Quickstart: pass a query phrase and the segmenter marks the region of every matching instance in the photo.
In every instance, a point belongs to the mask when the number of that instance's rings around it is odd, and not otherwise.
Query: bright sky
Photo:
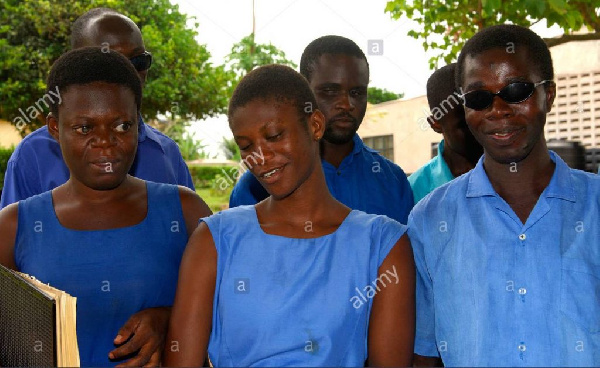
[[[256,25],[255,38],[257,43],[271,43],[285,52],[287,58],[298,64],[303,50],[313,40],[323,35],[332,34],[340,35],[354,40],[365,53],[370,64],[370,86],[384,88],[397,93],[404,93],[406,98],[424,95],[426,81],[432,72],[427,64],[430,54],[426,54],[422,46],[422,42],[407,36],[407,32],[417,24],[405,18],[393,20],[384,11],[387,0],[255,0]],[[171,0],[172,3],[179,5],[180,11],[194,17],[199,24],[198,31],[198,41],[206,46],[212,56],[212,62],[218,65],[224,63],[224,57],[229,54],[233,45],[252,32],[252,0]],[[219,143],[223,136],[232,137],[224,118],[198,122],[193,129],[197,138],[201,138],[211,153],[219,153]],[[378,40],[383,42],[383,55],[369,55],[369,40]]]

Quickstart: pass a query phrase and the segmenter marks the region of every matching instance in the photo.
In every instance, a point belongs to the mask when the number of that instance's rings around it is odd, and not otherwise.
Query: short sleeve
[[[377,264],[379,268],[391,250],[398,241],[407,231],[407,226],[400,223],[393,219],[392,219],[382,215],[377,217],[380,221],[379,225],[380,235],[380,241],[379,256]]]
[[[232,208],[244,205],[254,205],[268,197],[269,195],[266,191],[250,172],[251,171],[246,171],[239,179],[232,191],[229,202],[229,208]]]
[[[414,352],[419,355],[429,357],[439,357],[435,334],[435,315],[433,289],[432,279],[427,266],[424,253],[423,231],[422,223],[413,211],[410,215],[408,221],[408,234],[413,250],[417,272],[416,279],[416,324],[415,345]]]
[[[399,182],[397,187],[399,192],[398,195],[400,199],[398,203],[394,205],[393,215],[393,219],[403,224],[407,223],[408,216],[412,209],[414,205],[414,198],[412,189],[407,177],[403,170],[397,165],[393,164],[392,167],[396,169],[394,173]]]
[[[42,193],[41,185],[39,181],[39,174],[37,170],[37,160],[33,159],[29,160],[17,159],[23,152],[22,148],[18,147],[9,160],[6,168],[0,204],[1,209],[11,204],[38,194]]]
[[[188,167],[180,153],[177,158],[179,162],[179,167],[177,175],[177,184],[187,187],[194,191],[195,191],[195,187]]]

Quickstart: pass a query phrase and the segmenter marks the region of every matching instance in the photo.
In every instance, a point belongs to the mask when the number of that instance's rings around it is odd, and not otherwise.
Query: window
[[[393,135],[387,135],[385,136],[381,136],[369,137],[363,138],[364,144],[376,150],[383,156],[387,158],[392,161],[394,160]]]

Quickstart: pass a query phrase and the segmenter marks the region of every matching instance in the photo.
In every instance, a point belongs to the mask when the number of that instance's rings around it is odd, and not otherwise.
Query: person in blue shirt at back
[[[66,182],[69,177],[69,170],[65,164],[56,138],[51,135],[46,125],[25,137],[16,148],[8,162],[0,202],[0,209],[12,203],[52,189]],[[131,19],[110,9],[104,8],[95,8],[80,16],[73,24],[71,38],[71,48],[75,49],[87,46],[96,46],[117,51],[130,59],[144,84],[153,57],[146,51],[140,30]],[[188,169],[175,142],[155,129],[145,124],[140,116],[138,130],[138,145],[136,158],[130,170],[131,175],[149,181],[182,185],[194,190],[193,182]]]
[[[367,104],[367,91],[369,80],[369,65],[363,52],[354,42],[344,37],[329,35],[314,40],[305,49],[301,57],[300,72],[308,80],[317,102],[317,106],[306,106],[307,110],[318,108],[324,114],[327,125],[321,144],[322,165],[329,190],[335,198],[351,208],[360,210],[373,214],[384,214],[404,224],[413,205],[413,196],[405,174],[400,167],[365,145],[356,133],[364,117]],[[248,171],[242,175],[232,191],[230,199],[230,207],[255,204],[268,197],[268,193]]]
[[[189,241],[183,259],[165,349],[164,366],[200,366],[204,361],[207,350],[211,362],[217,367],[352,366],[361,367],[365,365],[406,367],[411,365],[414,342],[414,264],[405,226],[383,215],[374,215],[351,209],[334,198],[327,188],[319,154],[319,143],[326,130],[325,118],[319,110],[305,110],[306,103],[316,103],[306,79],[288,66],[270,65],[255,69],[244,77],[232,95],[229,107],[229,124],[243,159],[262,150],[265,159],[252,167],[251,172],[269,192],[270,196],[258,204],[236,207],[203,219]]]
[[[427,120],[434,131],[443,135],[443,139],[438,146],[438,155],[425,165],[409,176],[408,180],[412,188],[415,204],[436,188],[473,169],[481,156],[483,149],[473,136],[469,129],[465,120],[464,110],[460,101],[460,97],[454,86],[455,62],[441,68],[433,73],[427,81],[427,99],[432,113]]]
[[[551,54],[543,39],[527,28],[514,25],[499,25],[483,29],[465,43],[457,62],[456,85],[462,92],[467,124],[484,149],[484,154],[473,170],[438,188],[421,200],[411,213],[408,224],[417,270],[417,321],[415,347],[417,365],[429,364],[440,355],[445,366],[600,366],[600,176],[569,168],[557,154],[548,150],[544,135],[544,126],[556,94]]]

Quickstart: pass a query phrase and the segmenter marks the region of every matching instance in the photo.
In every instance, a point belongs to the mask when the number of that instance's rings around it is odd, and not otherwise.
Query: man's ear
[[[548,84],[549,85],[545,88],[546,96],[545,102],[546,104],[546,113],[548,113],[551,111],[554,100],[556,96],[556,83],[552,82]]]
[[[443,133],[442,128],[442,127],[439,121],[434,119],[432,115],[428,116],[427,120],[431,128],[437,133],[441,134]]]
[[[46,120],[46,122],[48,129],[50,135],[58,142],[59,142],[59,126],[57,117],[54,116],[52,112],[51,112],[47,115]]]
[[[314,140],[319,141],[323,137],[325,129],[325,118],[323,114],[320,110],[316,109],[311,115],[308,120],[308,127],[312,137]]]

